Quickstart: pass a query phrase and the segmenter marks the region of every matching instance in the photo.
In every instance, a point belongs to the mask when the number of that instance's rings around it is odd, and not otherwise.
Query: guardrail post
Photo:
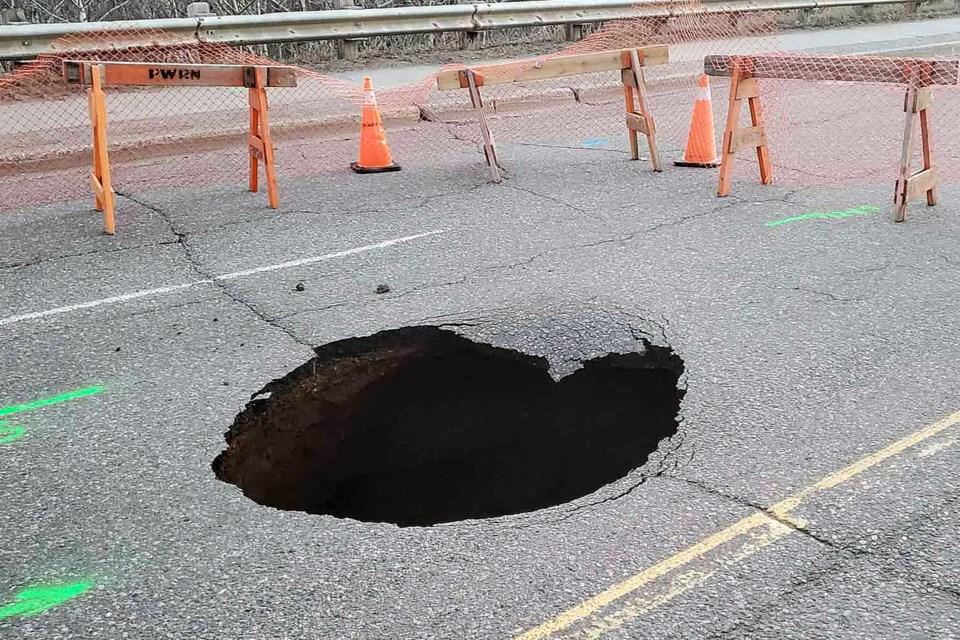
[[[480,31],[463,31],[460,35],[460,48],[466,50],[478,50],[482,47],[484,32]]]
[[[8,8],[6,9],[0,10],[0,24],[5,25],[9,25],[24,24],[28,23],[23,8]]]
[[[565,40],[573,42],[581,40],[583,37],[585,24],[581,23],[565,24]]]
[[[335,46],[338,59],[353,61],[358,59],[359,55],[359,39],[335,39]],[[356,4],[354,0],[333,0],[333,9],[362,9],[362,7]]]
[[[813,9],[802,9],[800,13],[800,25],[803,27],[807,27],[811,26],[812,22],[813,14]]]
[[[9,8],[0,10],[0,25],[16,25],[29,24],[26,18],[25,11],[21,8]],[[7,72],[12,72],[19,65],[18,61],[5,61],[0,64],[0,68]]]
[[[211,11],[209,3],[205,2],[192,2],[186,6],[186,13],[188,18],[209,17],[217,16]]]

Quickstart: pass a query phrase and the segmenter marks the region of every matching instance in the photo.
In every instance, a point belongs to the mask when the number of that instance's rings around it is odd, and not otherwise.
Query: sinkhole
[[[276,508],[412,527],[520,513],[561,504],[592,492],[641,466],[663,438],[673,435],[683,391],[677,388],[684,363],[669,349],[648,345],[641,353],[611,354],[581,363],[583,367],[556,382],[549,374],[546,359],[475,342],[449,331],[433,327],[410,327],[319,346],[316,357],[263,389],[238,416],[226,435],[227,447],[212,463],[218,479],[238,486],[253,501]]]

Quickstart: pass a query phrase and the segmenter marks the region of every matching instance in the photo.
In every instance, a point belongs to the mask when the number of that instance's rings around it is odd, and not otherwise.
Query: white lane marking
[[[447,230],[441,229],[414,235],[407,236],[333,253],[290,261],[221,275],[208,279],[144,290],[41,311],[0,318],[0,326],[53,316],[101,306],[110,305],[194,287],[200,285],[214,283],[218,281],[232,280],[253,275],[312,264],[384,248],[447,232]]]
[[[206,283],[212,283],[212,280],[203,280],[182,284],[140,291],[91,301],[42,311],[7,317],[0,320],[0,326],[29,320],[42,318],[105,305],[109,305],[136,299],[183,289]]]

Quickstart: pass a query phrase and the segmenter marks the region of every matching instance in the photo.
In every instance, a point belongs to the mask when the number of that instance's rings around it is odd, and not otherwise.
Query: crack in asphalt
[[[341,307],[350,306],[350,302],[340,302],[318,307],[312,307],[304,309],[301,309],[285,314],[273,316],[272,321],[277,322],[298,316],[299,315],[307,313],[313,313],[326,311]]]
[[[759,626],[765,619],[778,614],[770,611],[771,605],[780,603],[800,593],[822,588],[824,581],[834,574],[844,570],[855,570],[858,563],[871,565],[878,570],[892,573],[902,579],[954,598],[960,598],[960,591],[931,582],[909,567],[905,566],[899,557],[885,556],[898,547],[896,543],[885,544],[881,542],[874,551],[863,549],[855,550],[832,543],[827,545],[831,550],[839,552],[831,563],[791,580],[791,586],[778,594],[750,619],[741,621],[729,628],[718,631],[705,638],[709,640],[724,640],[739,634],[759,631]],[[913,516],[907,523],[892,530],[884,536],[885,541],[900,538],[913,529],[928,522],[932,513],[939,512],[946,506],[953,508],[960,499],[959,493],[940,503],[936,507]],[[698,482],[683,478],[663,476],[667,478],[687,482],[712,493],[733,499],[740,503],[746,502],[737,497],[718,492]],[[787,521],[783,523],[794,528]]]
[[[765,603],[765,607],[780,603],[794,595],[815,588],[824,579],[839,568],[845,565],[847,561],[839,556],[833,556],[833,560],[823,567],[805,574],[796,579],[791,580],[790,586],[774,596],[772,600]],[[723,629],[703,638],[706,640],[726,640],[744,632],[753,632],[760,631],[759,627],[770,614],[766,611],[760,611],[748,620],[738,621],[729,628]]]
[[[621,308],[618,312],[631,318],[647,323],[653,323],[660,331],[660,336],[664,342],[664,346],[669,346],[676,351],[674,343],[667,335],[667,331],[670,327],[669,319],[661,313],[656,313],[643,308],[639,310],[645,315],[640,315]],[[631,325],[627,325],[631,333],[641,330]],[[651,318],[656,315],[657,319]],[[634,339],[638,339],[635,334]]]
[[[548,255],[579,249],[588,249],[608,244],[627,243],[642,235],[652,233],[664,228],[677,226],[748,203],[734,196],[727,202],[722,203],[703,211],[647,226],[606,238],[589,242],[575,242],[544,250],[510,263],[488,265],[476,268],[454,279],[433,283],[423,283],[391,296],[368,301],[357,300],[336,302],[331,304],[299,310],[275,317],[268,315],[215,279],[193,253],[189,240],[192,234],[179,230],[162,208],[140,200],[130,194],[118,192],[119,195],[159,215],[176,239],[163,244],[179,244],[183,246],[185,256],[196,273],[205,279],[211,279],[222,292],[233,301],[244,306],[261,320],[273,327],[282,331],[299,344],[312,349],[311,345],[301,338],[289,327],[280,322],[305,313],[323,312],[336,308],[351,306],[364,306],[381,302],[391,302],[410,295],[441,288],[466,284],[486,272],[511,270],[528,265]],[[580,208],[552,197],[515,185],[503,185],[532,195],[547,201],[565,206],[582,213]],[[452,197],[448,194],[432,194],[425,197],[420,195],[418,207],[426,206],[434,199]],[[667,334],[668,323],[664,320],[658,325],[665,343],[670,344]],[[799,190],[793,190],[779,199],[788,198]],[[474,190],[484,188],[487,184],[475,185]],[[227,225],[256,221],[244,221]],[[640,318],[647,322],[649,318]]]
[[[845,297],[839,296],[828,291],[814,289],[797,286],[795,287],[774,287],[776,290],[801,292],[820,296],[836,302],[860,302],[870,300],[877,296],[861,296]]]
[[[288,319],[306,313],[316,312],[339,307],[352,306],[363,307],[380,303],[390,303],[409,295],[426,291],[463,284],[484,272],[500,270],[507,270],[529,264],[541,257],[545,252],[508,264],[500,264],[488,265],[474,269],[455,280],[429,283],[423,283],[389,296],[366,301],[358,300],[336,303],[322,307],[298,310],[282,316],[276,316],[275,320]]]
[[[171,310],[197,305],[216,300],[221,298],[222,296],[216,297],[205,297],[195,300],[164,306],[160,308],[131,312],[128,317],[134,317],[138,316],[154,314]]]
[[[610,153],[622,155],[629,155],[630,151],[610,148],[577,146],[522,142],[511,142],[512,145],[526,147],[532,147],[552,149],[568,149],[577,151],[606,153]],[[648,161],[650,158],[642,157],[637,161]],[[591,163],[577,163],[580,164],[593,164]]]
[[[844,554],[855,555],[868,554],[866,550],[846,547],[813,532],[807,528],[799,525],[791,519],[783,517],[756,503],[741,496],[730,493],[709,485],[701,481],[679,476],[665,475],[664,478],[685,483],[694,486],[707,493],[721,497],[737,504],[760,512],[795,531],[833,550]]]
[[[715,206],[709,210],[680,217],[674,220],[666,221],[649,226],[630,231],[617,237],[610,238],[579,245],[577,247],[590,248],[606,244],[617,243],[625,243],[633,240],[638,236],[645,234],[652,233],[661,229],[681,225],[689,221],[705,217],[746,203],[742,201],[733,201]]]
[[[237,295],[222,283],[216,281],[214,277],[193,254],[189,241],[192,237],[230,226],[260,222],[263,218],[231,222],[197,232],[185,232],[180,230],[161,207],[144,201],[129,193],[117,191],[117,195],[130,201],[158,215],[176,239],[162,242],[106,251],[93,251],[89,254],[131,250],[155,246],[178,244],[183,247],[185,256],[196,273],[206,279],[211,279],[229,298],[246,307],[264,322],[282,331],[303,346],[311,346],[277,321],[309,312],[326,310],[352,304],[351,302],[341,302],[316,308],[297,311],[283,316],[271,317]],[[482,273],[499,270],[508,270],[530,264],[549,254],[578,249],[592,248],[606,244],[629,242],[640,235],[653,232],[666,227],[675,226],[743,204],[738,198],[730,202],[721,204],[705,211],[623,233],[613,237],[585,243],[572,243],[545,250],[508,264],[489,265],[472,270],[459,279],[437,283],[422,284],[384,299],[389,302],[413,293],[466,283]],[[569,208],[582,213],[586,211],[567,202],[515,185],[502,185]],[[439,193],[426,196],[418,196],[417,208],[426,207],[432,200],[454,197],[450,194]],[[20,268],[30,264],[2,266],[0,270]],[[473,186],[470,191],[476,191],[489,185],[485,183]],[[308,210],[296,210],[302,213],[315,213]],[[51,257],[36,262],[60,259]]]
[[[111,254],[124,252],[159,246],[178,244],[179,240],[175,239],[165,241],[145,243],[123,247],[117,247],[106,249],[97,249],[79,252],[62,254],[40,258],[33,260],[11,263],[0,265],[0,271],[13,270],[71,258],[88,256],[102,254]]]
[[[457,190],[411,196],[404,196],[397,198],[391,198],[390,203],[394,209],[403,204],[405,212],[416,211],[424,208],[436,200],[462,200],[465,194],[471,194],[489,185],[485,182],[481,182]],[[347,212],[351,215],[366,214],[390,214],[392,209],[379,206],[358,206],[349,208]],[[284,209],[284,214],[324,215],[329,216],[334,215],[329,211],[317,211],[307,208]]]
[[[527,188],[503,182],[499,185],[504,188],[508,188],[527,193],[536,197],[547,200],[574,210],[581,213],[590,213],[586,210],[557,198],[540,193]]]
[[[218,289],[224,296],[247,309],[256,317],[271,327],[280,330],[298,344],[313,351],[313,346],[302,339],[288,327],[277,321],[261,311],[253,304],[231,291],[228,286],[207,270],[201,261],[194,256],[192,248],[189,243],[187,234],[178,230],[173,222],[166,213],[160,207],[141,201],[126,193],[117,192],[117,195],[125,198],[158,214],[168,227],[171,233],[177,237],[177,243],[182,246],[185,258],[193,270],[204,280],[210,280],[212,285]]]
[[[479,313],[502,312],[506,307],[486,307],[479,309],[462,310],[443,314],[435,316],[429,316],[411,321],[416,324],[433,323],[438,320],[443,320],[449,318],[456,318],[457,322],[445,323],[440,324],[448,324],[454,326],[459,322],[468,323],[473,323],[469,326],[479,326],[483,321],[480,316],[474,317],[464,317],[471,313]]]
[[[742,204],[741,202],[731,202],[719,205],[707,211],[682,217],[677,220],[660,223],[611,238],[584,243],[573,243],[548,249],[510,264],[502,265],[491,265],[473,270],[457,280],[438,283],[422,284],[385,299],[385,301],[394,300],[411,293],[460,284],[464,284],[480,273],[493,270],[507,270],[530,264],[547,255],[574,249],[589,248],[612,243],[626,243],[643,234],[650,233],[665,227],[683,224],[690,220],[701,218]],[[520,188],[518,189],[549,200],[554,200],[550,197]],[[572,208],[577,208],[565,203],[561,203]],[[665,331],[663,336],[666,342]]]
[[[881,272],[896,268],[899,269],[909,269],[923,272],[925,269],[916,265],[911,265],[895,263],[890,263],[861,268],[839,273],[836,275],[845,276],[858,277],[864,274]],[[944,256],[937,256],[948,262],[950,261]]]
[[[581,91],[592,89],[597,89],[604,90],[600,87],[587,87],[583,89],[567,85],[563,88],[570,90],[572,92],[575,103],[584,105],[590,107],[602,107],[617,102],[616,98],[612,97],[608,100],[596,101],[591,101],[587,100],[581,95]],[[612,89],[611,94],[619,87],[611,86],[610,89]],[[571,147],[570,148],[578,149],[582,147]]]
[[[930,581],[923,576],[905,571],[901,568],[894,565],[891,569],[900,577],[917,585],[925,587],[936,591],[953,599],[960,601],[960,589],[952,588]]]
[[[642,474],[640,478],[625,488],[612,495],[605,496],[601,499],[574,505],[572,509],[567,510],[562,517],[552,519],[548,522],[542,522],[537,524],[554,524],[567,520],[585,510],[622,499],[630,495],[648,481],[659,478],[664,477],[668,470],[676,470],[678,463],[674,462],[673,466],[668,468],[667,461],[673,461],[677,453],[683,445],[685,440],[685,433],[682,429],[682,421],[678,426],[677,433],[668,440],[674,446],[669,450],[664,452],[658,461],[657,469],[653,473],[647,474]]]
[[[738,622],[730,628],[724,629],[705,637],[705,640],[725,640],[735,637],[742,637],[742,633],[755,633],[761,631],[760,627],[764,621],[777,614],[768,610],[775,605],[786,606],[786,601],[800,594],[812,591],[824,590],[825,583],[832,575],[855,569],[857,563],[872,564],[874,568],[892,572],[900,579],[937,592],[953,599],[960,599],[960,592],[928,581],[893,563],[878,562],[872,554],[862,554],[854,556],[834,556],[834,560],[829,562],[824,566],[791,580],[791,585],[768,602],[763,603],[764,610],[754,614],[751,619]]]

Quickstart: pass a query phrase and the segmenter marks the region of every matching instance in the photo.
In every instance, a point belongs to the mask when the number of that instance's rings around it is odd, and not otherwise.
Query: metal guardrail
[[[654,0],[537,0],[527,1],[360,10],[339,10],[110,22],[10,25],[0,26],[0,60],[21,60],[58,52],[52,45],[60,37],[75,34],[102,34],[109,37],[109,48],[150,45],[150,38],[137,30],[161,30],[186,42],[204,42],[240,45],[334,39],[355,39],[380,36],[451,31],[477,31],[508,28],[598,22],[627,18],[661,18],[697,14],[724,14],[757,11],[805,11],[835,7],[905,4],[918,5],[922,0],[736,0],[728,2],[707,1],[698,6]],[[73,42],[70,51],[83,51],[82,42]],[[99,43],[89,48],[101,50],[105,47]]]

